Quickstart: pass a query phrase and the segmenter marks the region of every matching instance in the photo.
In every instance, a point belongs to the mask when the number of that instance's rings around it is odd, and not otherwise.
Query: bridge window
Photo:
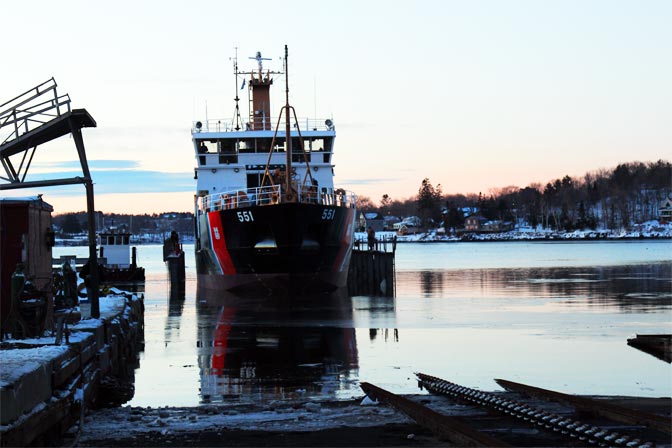
[[[219,154],[219,163],[224,164],[237,163],[238,159],[237,148],[241,143],[234,140],[226,140],[219,140],[217,144],[218,144]]]
[[[309,143],[310,151],[316,153],[323,153],[322,159],[316,159],[324,163],[329,163],[330,161],[333,144],[333,138],[329,137],[324,138],[316,138],[310,139]]]
[[[255,140],[253,139],[245,139],[243,140],[239,140],[238,144],[238,148],[240,153],[251,153],[255,152]]]

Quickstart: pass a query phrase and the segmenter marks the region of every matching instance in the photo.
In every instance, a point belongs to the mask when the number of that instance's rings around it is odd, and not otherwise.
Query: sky
[[[300,117],[332,118],[336,127],[335,184],[378,202],[384,193],[397,200],[416,196],[424,177],[446,194],[487,192],[504,187],[544,183],[568,175],[575,177],[624,162],[670,160],[672,150],[672,1],[591,0],[359,1],[320,2],[299,0],[240,2],[218,1],[119,1],[111,2],[28,0],[2,3],[0,15],[5,43],[0,51],[0,104],[54,76],[60,94],[69,93],[73,108],[86,108],[98,124],[82,131],[94,183],[95,209],[110,213],[159,213],[165,211],[193,211],[195,159],[189,130],[196,119],[233,119],[236,88],[232,61],[237,49],[240,69],[253,69],[255,61],[247,59],[260,50],[269,69],[281,70],[284,44],[289,46],[290,100]],[[73,140],[68,136],[38,147],[26,180],[67,177],[81,174]],[[86,209],[84,186],[0,191],[3,196],[41,194],[60,213]],[[277,78],[271,108],[275,116],[282,105],[284,78]],[[247,114],[247,101],[241,101],[243,117]]]

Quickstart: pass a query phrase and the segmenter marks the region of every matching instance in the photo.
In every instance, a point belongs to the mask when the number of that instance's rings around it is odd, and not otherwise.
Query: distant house
[[[478,214],[473,215],[469,216],[465,219],[465,230],[475,232],[481,231],[483,226],[487,221],[483,216]]]
[[[394,228],[394,224],[399,222],[402,220],[396,216],[387,215],[389,216],[384,216],[384,229],[387,230],[393,230]]]
[[[658,215],[660,223],[667,223],[672,222],[672,198],[668,198],[661,202],[659,207],[659,211]]]
[[[512,230],[514,226],[512,222],[506,222],[499,220],[492,220],[486,222],[482,224],[481,230],[488,232],[504,232]]]
[[[421,221],[419,217],[415,216],[411,216],[405,218],[401,221],[394,224],[393,227],[394,230],[399,230],[403,228],[407,229],[416,228],[421,226]]]
[[[359,218],[358,226],[361,231],[367,230],[370,226],[374,231],[383,231],[384,229],[385,221],[383,216],[376,212],[361,212]]]
[[[395,231],[400,235],[414,234],[420,232],[421,221],[419,217],[415,216],[411,216],[405,218],[399,222],[393,223],[393,230]]]

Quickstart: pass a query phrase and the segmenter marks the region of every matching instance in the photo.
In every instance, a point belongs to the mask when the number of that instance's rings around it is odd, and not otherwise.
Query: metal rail
[[[57,85],[53,77],[52,78],[0,105],[0,128],[8,129],[11,125],[11,131],[0,144],[2,145],[57,117],[61,116],[65,112],[70,112],[70,99],[68,94],[59,96],[56,89]]]
[[[193,122],[191,132],[194,134],[212,132],[248,132],[252,130],[249,122],[244,130],[236,129],[236,123],[230,119],[210,119],[206,120]],[[297,120],[299,130],[303,132],[316,131],[334,131],[333,119],[306,118],[302,117]],[[268,123],[275,123],[279,117],[267,117]],[[285,124],[281,117],[280,121],[281,125],[281,129],[284,129]]]
[[[529,396],[555,401],[572,406],[581,411],[608,418],[623,423],[638,425],[644,425],[668,434],[672,433],[670,418],[631,409],[616,405],[582,397],[575,396],[501,379],[495,379],[496,382],[505,389],[522,393]]]
[[[397,240],[397,235],[391,236],[385,236],[375,239],[374,243],[372,248],[369,247],[368,239],[363,237],[361,238],[355,238],[354,243],[354,250],[361,251],[367,251],[372,250],[376,252],[390,253],[394,254],[396,252]]]
[[[459,446],[478,446],[497,447],[510,446],[503,442],[479,431],[463,423],[452,417],[443,415],[427,407],[378,387],[369,383],[364,382],[359,385],[369,397],[385,403],[404,413],[416,421],[420,425],[429,429],[438,436],[442,437]]]
[[[242,208],[263,205],[274,205],[286,202],[286,197],[280,184],[276,185],[243,189],[244,188],[204,196],[199,198],[199,211],[204,212]],[[341,189],[333,188],[312,189],[308,187],[300,187],[297,193],[296,202],[303,203],[309,203],[329,206],[353,208],[356,206],[356,195],[352,192]]]
[[[500,397],[495,394],[476,390],[466,387],[435,377],[417,372],[418,378],[426,389],[432,392],[444,395],[460,400],[477,404],[512,416],[530,423],[588,443],[594,445],[599,445],[646,448],[651,448],[656,445],[651,442],[644,442],[638,439],[633,439],[629,436],[595,426],[532,407],[524,403]]]

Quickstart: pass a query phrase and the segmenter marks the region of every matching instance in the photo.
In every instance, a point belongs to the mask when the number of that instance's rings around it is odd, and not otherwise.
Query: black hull
[[[310,292],[327,292],[346,286],[348,269],[352,247],[355,213],[354,208],[306,204],[287,203],[274,205],[215,211],[199,215],[199,239],[196,246],[196,260],[199,290],[225,290],[239,292]]]

